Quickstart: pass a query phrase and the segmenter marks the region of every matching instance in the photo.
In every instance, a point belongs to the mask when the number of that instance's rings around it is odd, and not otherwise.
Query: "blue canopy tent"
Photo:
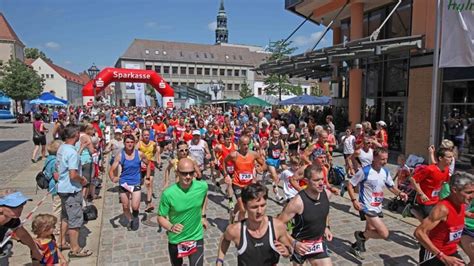
[[[68,101],[57,97],[52,94],[53,93],[46,92],[44,93],[43,93],[36,99],[30,101],[31,104],[39,104],[58,105],[67,105],[68,103]]]
[[[300,95],[302,96],[297,96],[280,102],[280,105],[330,105],[331,103],[332,98],[327,96],[323,96],[317,97],[319,96],[305,95]]]
[[[12,99],[8,97],[1,92],[0,93],[0,119],[9,119],[14,118],[11,106],[11,101]]]

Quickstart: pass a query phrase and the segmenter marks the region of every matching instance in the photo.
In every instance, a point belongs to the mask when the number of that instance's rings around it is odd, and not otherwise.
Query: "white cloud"
[[[217,27],[217,22],[215,21],[211,22],[207,25],[207,26],[210,31],[215,31]]]
[[[53,41],[49,41],[51,42],[48,42],[44,45],[48,48],[53,49],[59,49],[60,47],[61,46],[57,43]]]
[[[324,32],[321,31],[310,34],[310,36],[301,36],[301,35],[294,38],[293,43],[295,45],[299,47],[304,46],[313,46],[323,33]],[[319,45],[324,44],[327,42],[325,38],[325,36],[320,43],[321,44]]]

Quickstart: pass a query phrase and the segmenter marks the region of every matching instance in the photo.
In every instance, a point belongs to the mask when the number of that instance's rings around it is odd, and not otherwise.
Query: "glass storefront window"
[[[409,0],[399,6],[395,12],[391,17],[389,21],[389,32],[387,37],[390,38],[400,37],[407,36],[411,35],[411,28],[412,6],[412,2],[413,1]],[[388,9],[392,10],[393,6]]]
[[[452,140],[458,149],[459,157],[462,160],[467,160],[466,154],[474,155],[474,80],[464,81],[444,82],[443,85],[442,101],[441,105],[440,138]]]
[[[408,75],[408,60],[406,59],[404,60],[392,60],[386,61],[386,65],[384,69],[384,86],[383,97],[392,97],[405,96],[407,95]]]

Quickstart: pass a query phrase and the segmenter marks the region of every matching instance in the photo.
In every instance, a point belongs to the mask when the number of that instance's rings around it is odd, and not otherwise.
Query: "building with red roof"
[[[22,61],[24,60],[24,50],[25,46],[6,19],[4,15],[0,11],[0,65],[7,61],[11,58],[16,58]]]

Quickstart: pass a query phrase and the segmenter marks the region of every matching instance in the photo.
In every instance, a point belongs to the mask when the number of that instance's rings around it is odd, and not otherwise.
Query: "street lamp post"
[[[91,67],[87,70],[89,78],[92,80],[93,80],[93,86],[94,100],[94,104],[96,100],[96,88],[95,79],[98,74],[100,71],[101,70],[97,68],[94,63],[93,63]]]

